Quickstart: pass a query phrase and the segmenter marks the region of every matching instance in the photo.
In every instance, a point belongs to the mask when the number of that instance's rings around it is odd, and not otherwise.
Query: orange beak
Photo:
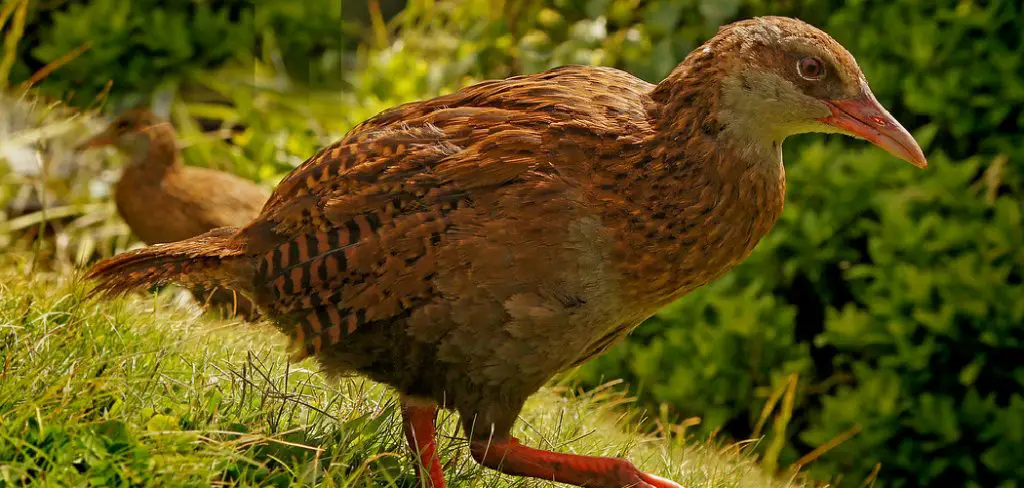
[[[898,157],[920,168],[926,168],[928,164],[922,150],[909,132],[881,106],[869,89],[865,87],[860,97],[840,100],[825,101],[831,110],[831,115],[817,120],[840,129],[843,132],[862,138]]]

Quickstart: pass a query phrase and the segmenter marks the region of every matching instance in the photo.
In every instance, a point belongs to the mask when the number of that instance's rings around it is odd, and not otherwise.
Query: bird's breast
[[[626,300],[651,313],[692,290],[716,279],[746,258],[774,225],[782,211],[784,196],[784,181],[778,173],[754,170],[734,178],[695,178],[685,182],[664,198],[649,200],[640,209],[634,208],[607,221],[617,234],[612,261],[625,281],[624,294]]]

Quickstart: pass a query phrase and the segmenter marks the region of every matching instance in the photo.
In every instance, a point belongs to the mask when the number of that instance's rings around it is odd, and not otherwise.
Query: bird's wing
[[[600,120],[593,114],[580,112],[594,108],[585,88],[572,80],[591,84],[594,77],[581,72],[596,68],[565,68],[541,74],[480,83],[450,95],[390,109],[356,127],[342,140],[320,151],[285,178],[274,192],[259,218],[240,233],[252,255],[257,256],[256,286],[264,291],[261,301],[285,322],[294,324],[294,340],[304,346],[303,353],[315,353],[367,323],[392,321],[407,315],[417,304],[433,296],[431,278],[435,272],[435,251],[453,238],[450,214],[468,206],[482,205],[495,190],[508,185],[535,184],[557,177],[560,172],[547,148],[555,147],[553,127],[575,120]]]

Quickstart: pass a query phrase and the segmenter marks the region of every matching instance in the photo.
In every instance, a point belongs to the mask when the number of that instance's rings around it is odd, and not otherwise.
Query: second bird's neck
[[[125,170],[126,174],[133,174],[142,178],[159,179],[180,169],[182,165],[181,160],[181,153],[176,144],[174,134],[152,134],[145,142],[134,147],[129,154],[129,165]]]

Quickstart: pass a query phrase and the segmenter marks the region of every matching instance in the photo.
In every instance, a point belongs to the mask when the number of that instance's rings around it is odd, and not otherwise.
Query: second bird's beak
[[[95,135],[83,142],[75,146],[74,151],[82,151],[93,148],[114,144],[114,138],[112,132],[108,129]]]
[[[865,85],[862,96],[840,100],[830,100],[825,102],[831,110],[831,115],[817,120],[839,129],[843,132],[860,137],[887,151],[893,155],[920,168],[926,168],[928,164],[923,152],[913,137],[875,98]]]

